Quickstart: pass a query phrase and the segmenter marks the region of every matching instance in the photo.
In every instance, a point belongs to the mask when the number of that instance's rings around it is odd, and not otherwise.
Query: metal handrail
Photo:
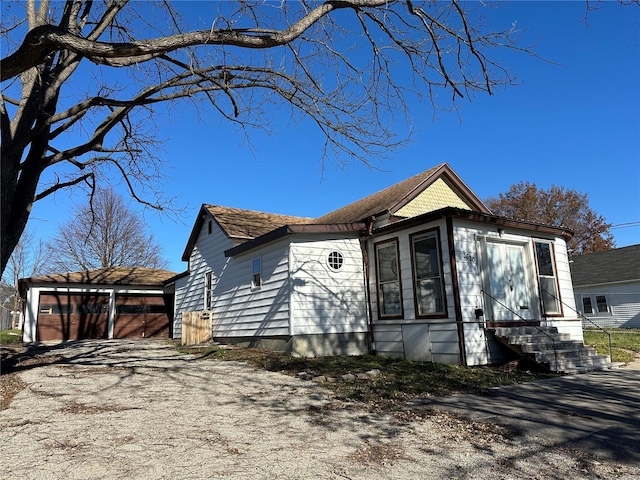
[[[556,339],[543,330],[533,323],[533,321],[525,319],[519,314],[504,304],[499,300],[494,297],[483,289],[480,289],[482,293],[512,313],[516,316],[523,322],[529,326],[533,327],[546,336],[552,340],[556,370],[558,367],[558,359],[557,354]]]
[[[550,295],[558,301],[563,305],[576,313],[581,319],[586,321],[592,324],[597,328],[606,334],[608,338],[610,356],[610,361],[613,361],[612,352],[612,338],[610,332],[601,327],[591,320],[584,315],[575,308],[569,305],[564,302],[553,293],[548,291],[543,288],[542,292]]]

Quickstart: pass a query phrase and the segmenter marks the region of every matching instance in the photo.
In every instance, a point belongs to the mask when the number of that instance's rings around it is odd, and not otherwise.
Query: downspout
[[[454,306],[458,337],[458,341],[460,356],[460,364],[466,366],[467,364],[464,333],[459,284],[457,272],[455,249],[454,240],[453,221],[451,217],[446,217],[447,236],[447,240],[449,252],[450,263],[454,302]]]
[[[369,335],[369,353],[375,354],[375,345],[372,312],[370,289],[370,280],[369,273],[370,273],[368,252],[366,247],[367,239],[372,236],[373,224],[375,217],[373,216],[368,220],[367,229],[365,235],[360,237],[360,243],[363,260],[365,291],[367,311]]]

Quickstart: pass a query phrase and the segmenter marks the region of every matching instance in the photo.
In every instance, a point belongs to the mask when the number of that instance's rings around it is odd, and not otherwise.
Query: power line
[[[619,228],[624,228],[636,226],[640,226],[640,220],[638,221],[628,222],[615,225],[611,226],[610,229]]]

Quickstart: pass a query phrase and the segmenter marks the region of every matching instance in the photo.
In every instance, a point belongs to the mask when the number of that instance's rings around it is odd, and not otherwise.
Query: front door
[[[488,298],[487,302],[491,307],[492,321],[517,320],[522,319],[529,320],[533,319],[534,302],[532,300],[531,290],[527,266],[528,264],[525,245],[491,242],[487,242],[488,291],[492,298]]]

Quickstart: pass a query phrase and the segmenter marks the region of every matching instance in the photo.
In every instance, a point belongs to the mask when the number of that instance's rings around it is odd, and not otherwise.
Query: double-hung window
[[[398,244],[396,239],[384,242],[375,245],[377,280],[378,301],[379,315],[380,318],[393,318],[402,317],[402,301],[398,252]]]
[[[444,286],[440,253],[440,244],[437,230],[415,234],[411,236],[415,302],[416,306],[416,316],[420,317],[446,314],[446,308],[444,292]]]

